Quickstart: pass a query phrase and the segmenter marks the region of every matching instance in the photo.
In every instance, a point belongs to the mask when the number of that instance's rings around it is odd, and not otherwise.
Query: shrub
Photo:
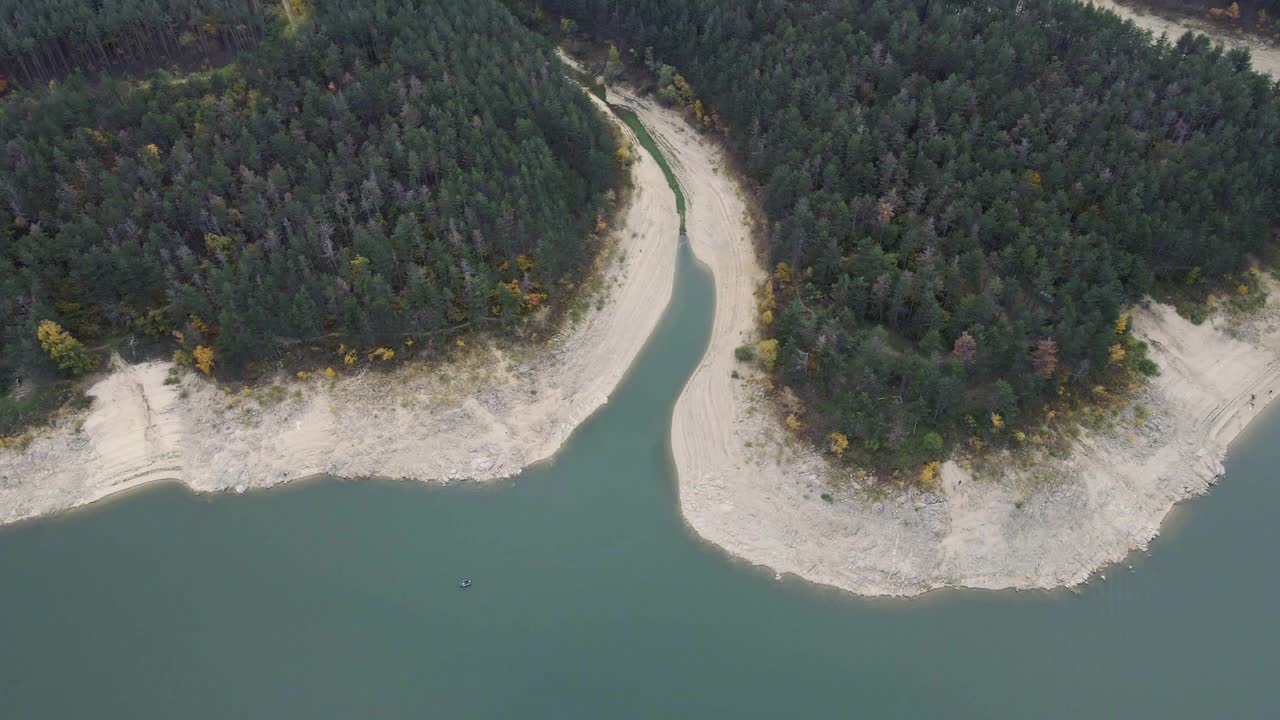
[[[840,455],[846,451],[849,445],[849,440],[846,435],[838,432],[833,432],[829,434],[830,448],[833,453]]]
[[[200,345],[196,347],[193,353],[194,361],[197,368],[206,375],[210,375],[214,365],[214,352],[212,348]]]
[[[926,432],[921,441],[921,448],[928,452],[940,452],[943,448],[943,439],[937,432]]]
[[[760,360],[766,370],[772,371],[776,364],[778,352],[778,339],[769,339],[758,342],[757,349]]]
[[[929,489],[936,488],[940,479],[941,467],[941,463],[937,461],[933,461],[923,466],[919,478],[922,485]]]

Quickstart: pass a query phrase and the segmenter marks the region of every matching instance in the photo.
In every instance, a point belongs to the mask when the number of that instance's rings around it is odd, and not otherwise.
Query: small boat
[[[472,581],[469,579],[465,579],[458,583],[460,588],[465,589],[472,586]]]

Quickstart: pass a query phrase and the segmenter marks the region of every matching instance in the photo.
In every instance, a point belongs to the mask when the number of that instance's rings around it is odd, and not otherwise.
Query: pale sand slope
[[[974,479],[953,462],[946,465],[940,494],[880,492],[795,442],[763,401],[757,376],[733,359],[734,348],[755,338],[755,304],[752,291],[764,277],[749,241],[745,204],[719,153],[672,112],[625,95],[617,100],[633,107],[661,145],[686,194],[689,238],[694,252],[714,272],[717,310],[709,350],[678,400],[673,417],[672,441],[684,517],[699,536],[750,562],[866,595],[911,595],[941,587],[1048,588],[1078,584],[1096,570],[1146,546],[1175,502],[1206,491],[1219,474],[1227,443],[1259,412],[1280,382],[1280,311],[1273,305],[1251,325],[1249,343],[1233,339],[1217,326],[1193,326],[1165,306],[1134,310],[1134,330],[1148,339],[1163,373],[1134,400],[1151,414],[1140,425],[1128,410],[1110,431],[1085,433],[1069,461],[1045,460],[1023,473]],[[833,493],[834,503],[820,500],[821,493]],[[744,379],[730,377],[736,368]]]
[[[564,331],[550,347],[507,351],[479,348],[458,361],[435,368],[413,363],[388,373],[366,372],[332,381],[282,379],[274,392],[258,387],[249,397],[226,393],[184,370],[180,386],[163,384],[171,363],[155,362],[114,370],[89,391],[96,399],[87,415],[70,418],[32,442],[27,450],[0,450],[0,525],[72,507],[158,479],[176,479],[201,492],[262,487],[317,474],[444,480],[458,478],[483,480],[509,476],[555,453],[574,428],[605,403],[658,323],[672,292],[679,225],[674,198],[657,163],[636,143],[632,199],[615,237],[617,250],[608,268],[602,309],[592,308],[582,322]]]
[[[1174,41],[1187,31],[1209,34],[1215,42],[1223,44],[1228,49],[1244,48],[1251,52],[1253,67],[1260,72],[1280,80],[1280,48],[1266,44],[1253,37],[1245,35],[1239,36],[1220,34],[1221,28],[1207,21],[1190,18],[1168,19],[1153,14],[1143,13],[1140,9],[1118,3],[1113,0],[1081,0],[1100,8],[1111,11],[1123,18],[1131,20],[1139,27],[1150,31],[1157,36],[1164,34]],[[1225,1],[1220,6],[1226,7],[1231,2]]]

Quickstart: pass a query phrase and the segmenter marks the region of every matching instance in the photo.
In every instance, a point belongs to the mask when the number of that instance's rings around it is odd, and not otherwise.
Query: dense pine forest
[[[289,0],[265,5],[257,0],[106,0],[97,3],[84,0],[42,0],[38,3],[21,0],[0,0],[0,78],[34,85],[75,72],[89,72],[126,64],[154,65],[171,60],[208,59],[254,47],[265,38],[272,17],[277,14],[291,16],[303,10],[298,0]]]
[[[443,347],[463,328],[512,334],[566,299],[593,255],[593,237],[620,175],[611,131],[581,91],[566,81],[546,42],[525,29],[497,0],[386,0],[328,4],[292,28],[280,13],[260,14],[257,4],[198,0],[155,2],[67,0],[32,10],[6,2],[6,12],[38,19],[5,29],[19,34],[18,77],[39,81],[68,69],[57,57],[97,63],[124,51],[164,56],[166,43],[211,11],[244,20],[245,40],[232,66],[178,78],[161,72],[137,83],[105,77],[91,82],[75,71],[50,87],[21,82],[0,101],[0,258],[0,391],[18,375],[82,372],[95,364],[88,351],[112,338],[163,338],[179,358],[216,371],[235,372],[307,342],[360,349],[359,362],[372,347],[380,358]]]
[[[582,34],[622,47],[620,56],[652,71],[661,100],[686,104],[703,126],[724,129],[733,153],[758,189],[768,222],[767,245],[773,277],[760,295],[767,365],[810,406],[803,424],[838,450],[894,451],[900,456],[940,450],[945,439],[989,437],[1039,425],[1045,403],[1067,393],[1088,393],[1105,374],[1153,369],[1120,310],[1161,283],[1202,293],[1238,272],[1230,288],[1256,293],[1245,265],[1274,241],[1280,217],[1280,109],[1275,84],[1250,70],[1248,55],[1214,48],[1204,36],[1157,41],[1114,16],[1069,0],[907,0],[759,0],[542,0],[539,13],[571,17]]]

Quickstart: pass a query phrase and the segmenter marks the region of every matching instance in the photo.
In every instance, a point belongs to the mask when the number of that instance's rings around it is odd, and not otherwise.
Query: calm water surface
[[[177,487],[162,487],[93,509],[0,530],[0,718],[754,718],[799,717],[1111,718],[1280,718],[1279,488],[1275,482],[1280,416],[1265,417],[1231,453],[1227,477],[1211,495],[1180,511],[1150,557],[1134,557],[1135,571],[1115,567],[1081,593],[945,592],[910,601],[868,601],[754,570],[695,540],[679,518],[667,431],[675,397],[706,345],[713,301],[711,282],[682,246],[675,298],[657,334],[612,402],[576,434],[557,459],[510,482],[442,488],[413,483],[323,481],[241,496],[195,496]],[[464,575],[476,581],[468,592],[455,587]]]

